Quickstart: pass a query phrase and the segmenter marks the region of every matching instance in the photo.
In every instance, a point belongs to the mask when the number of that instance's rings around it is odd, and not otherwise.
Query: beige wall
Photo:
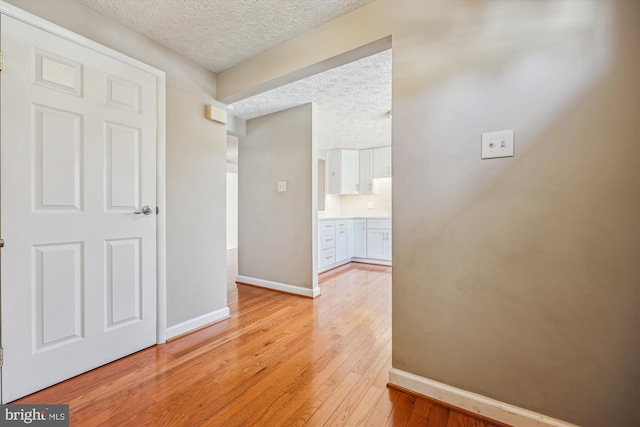
[[[348,51],[370,26],[372,38],[387,30],[393,39],[393,228],[394,232],[393,329],[393,367],[583,426],[640,426],[637,400],[640,395],[640,131],[640,1],[383,1],[379,0],[281,46],[271,57],[269,51],[234,68],[243,71],[243,84],[217,86],[228,98],[264,84],[263,70],[269,63],[269,79],[286,76],[317,61],[319,51],[328,57]],[[480,133],[515,128],[517,156],[508,159],[480,160]],[[221,83],[228,79],[224,72],[218,76]]]
[[[242,276],[310,289],[317,287],[316,246],[315,242],[317,195],[317,139],[313,124],[315,106],[307,104],[302,106],[247,121],[247,134],[239,146],[238,221],[239,236],[238,243],[238,274]],[[277,192],[278,181],[287,181],[287,192]]]
[[[216,76],[212,73],[108,18],[74,1],[44,0],[8,0],[13,4],[27,11],[166,72],[167,89],[166,108],[166,122],[167,252],[167,323],[169,327],[226,307],[226,288],[225,207],[223,203],[225,197],[226,127],[204,119],[204,105],[213,103],[216,95]]]

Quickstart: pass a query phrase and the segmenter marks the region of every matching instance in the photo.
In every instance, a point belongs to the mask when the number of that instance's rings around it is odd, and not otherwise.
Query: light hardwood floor
[[[232,283],[228,293],[231,318],[169,342],[165,345],[155,346],[22,399],[14,403],[69,403],[72,426],[336,426],[371,426],[492,427],[496,425],[454,411],[424,399],[386,387],[391,362],[391,268],[354,263],[323,274],[320,279],[322,296],[314,300]]]

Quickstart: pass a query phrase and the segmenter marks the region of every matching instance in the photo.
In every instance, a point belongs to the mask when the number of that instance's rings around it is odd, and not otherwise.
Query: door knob
[[[135,211],[132,213],[137,214],[152,215],[150,214],[154,211],[148,206],[143,206],[140,211]]]

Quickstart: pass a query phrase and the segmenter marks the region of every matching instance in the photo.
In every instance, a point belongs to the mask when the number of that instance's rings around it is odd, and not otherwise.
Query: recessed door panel
[[[83,70],[81,64],[64,57],[37,49],[33,52],[35,53],[34,68],[35,72],[34,83],[38,85],[75,95],[82,96],[82,78]]]
[[[106,100],[106,104],[119,108],[136,112],[140,112],[141,96],[141,89],[140,85],[112,75],[106,75],[106,92],[107,96]]]
[[[120,211],[125,210],[130,211],[135,209],[140,205],[141,165],[141,146],[140,129],[106,122],[106,163],[107,176],[106,197],[107,211]]]
[[[35,352],[42,351],[81,339],[83,335],[83,243],[65,243],[35,246],[33,250],[34,255],[33,270],[35,293],[34,327],[35,331]]]
[[[141,319],[141,282],[140,271],[141,255],[140,251],[141,247],[140,239],[130,239],[106,241],[107,273],[106,282],[107,304],[107,329]]]
[[[39,105],[34,106],[33,134],[35,139],[33,154],[33,169],[35,173],[35,178],[33,188],[35,210],[82,210],[81,173],[83,164],[82,147],[82,115],[71,112],[60,110]]]

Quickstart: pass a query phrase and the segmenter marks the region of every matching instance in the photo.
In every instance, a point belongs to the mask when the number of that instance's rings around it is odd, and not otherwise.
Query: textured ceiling
[[[82,3],[106,15],[215,72],[221,71],[259,53],[368,3],[374,0],[78,0]]]
[[[368,3],[374,0],[77,0],[97,11],[114,19],[215,72],[228,68],[250,57]],[[233,114],[243,118],[252,118],[311,102],[318,104],[320,148],[362,148],[389,145],[391,141],[391,121],[386,113],[391,109],[391,52],[387,51],[328,71],[233,104]]]
[[[314,101],[318,106],[319,144],[322,149],[341,148],[366,148],[391,145],[391,120],[387,113],[391,110],[392,100],[391,94],[392,76],[391,49],[281,87],[232,104],[232,114],[245,119],[250,119]]]

